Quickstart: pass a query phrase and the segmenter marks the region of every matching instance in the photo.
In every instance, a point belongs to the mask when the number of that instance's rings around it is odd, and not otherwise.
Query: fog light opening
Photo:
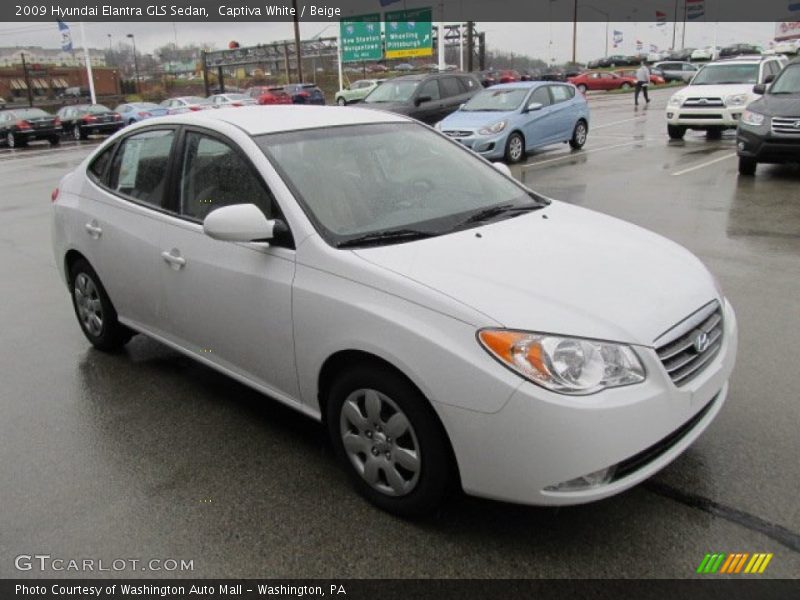
[[[548,486],[543,490],[553,492],[566,492],[581,491],[598,487],[610,483],[616,470],[616,465],[578,477],[574,479],[551,486]]]

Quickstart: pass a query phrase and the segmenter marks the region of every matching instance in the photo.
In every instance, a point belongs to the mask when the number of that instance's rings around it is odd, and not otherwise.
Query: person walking
[[[645,61],[642,61],[636,72],[635,103],[638,107],[640,93],[643,92],[646,103],[650,103],[648,92],[648,88],[650,81],[650,71]]]

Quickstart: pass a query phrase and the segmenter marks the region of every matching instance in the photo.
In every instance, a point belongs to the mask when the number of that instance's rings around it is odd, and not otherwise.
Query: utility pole
[[[685,48],[686,24],[687,24],[687,4],[686,0],[684,0],[684,13],[682,33],[681,51]]]
[[[675,0],[674,8],[673,21],[673,32],[671,50],[673,51],[675,50],[676,38],[677,21],[678,15],[678,0]]]
[[[27,94],[28,98],[29,106],[33,108],[33,95],[30,83],[30,79],[25,58],[25,54],[21,52],[21,56],[23,71],[23,75],[26,87]]]
[[[205,95],[207,98],[210,94],[210,89],[208,73],[207,56],[207,51],[203,49],[201,55],[202,59],[203,77]]]
[[[298,83],[303,83],[302,63],[301,59],[302,55],[299,25],[299,17],[297,9],[297,0],[292,0],[292,3],[294,11],[294,32],[296,51],[297,72],[298,78]]]
[[[467,30],[467,67],[466,65],[467,72],[472,72],[474,65],[474,30],[473,32],[474,22],[472,21],[468,21],[466,26]]]
[[[132,40],[134,60],[135,73],[136,83],[136,90],[137,94],[141,94],[140,82],[140,78],[138,64],[138,60],[134,34],[131,33],[126,36]]]
[[[577,63],[577,28],[578,6],[578,0],[574,0],[573,19],[573,33],[572,56],[572,63],[575,64]]]

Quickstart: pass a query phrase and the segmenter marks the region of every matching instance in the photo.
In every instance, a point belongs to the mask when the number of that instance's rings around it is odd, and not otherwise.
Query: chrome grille
[[[723,338],[723,323],[721,306],[715,301],[702,308],[661,336],[656,342],[656,351],[672,381],[678,386],[684,385],[704,370],[721,349]]]
[[[685,107],[714,108],[723,107],[724,105],[722,98],[714,97],[689,97],[684,101],[683,106]]]
[[[463,137],[469,137],[473,133],[471,131],[455,130],[448,130],[442,132],[449,137],[456,137],[454,138]]]
[[[800,117],[772,117],[772,133],[797,135],[800,136]]]

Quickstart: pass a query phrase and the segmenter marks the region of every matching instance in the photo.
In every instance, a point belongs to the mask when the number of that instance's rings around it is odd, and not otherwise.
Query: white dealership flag
[[[58,26],[61,38],[61,44],[62,50],[71,52],[73,50],[73,46],[71,34],[69,26],[65,22],[58,20]]]

